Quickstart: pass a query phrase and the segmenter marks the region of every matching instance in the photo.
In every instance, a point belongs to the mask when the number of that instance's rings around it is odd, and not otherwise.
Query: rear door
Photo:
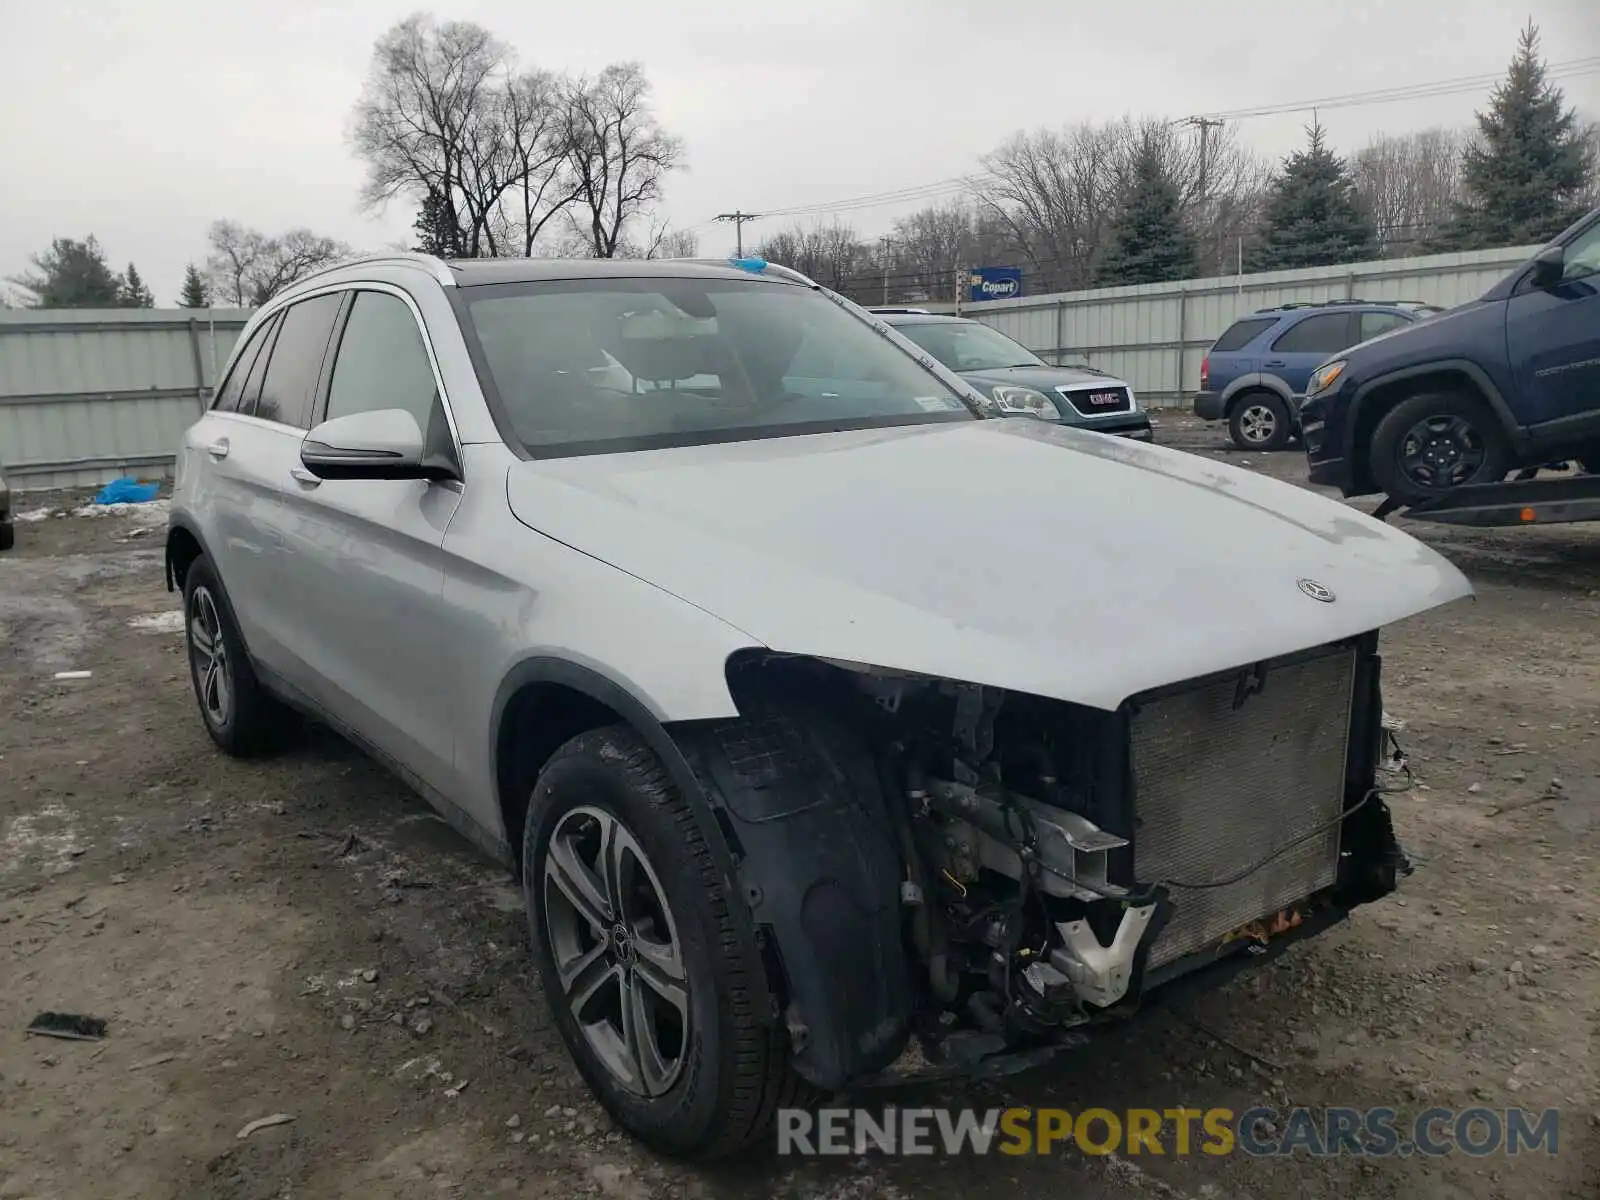
[[[187,432],[183,449],[192,509],[201,521],[201,535],[235,611],[245,643],[256,657],[271,653],[270,640],[261,622],[261,607],[252,601],[269,580],[276,547],[275,521],[280,500],[275,430],[253,416],[266,363],[281,320],[276,314],[256,327],[217,393],[211,410]]]
[[[1261,369],[1284,380],[1296,396],[1303,396],[1312,371],[1329,357],[1357,342],[1357,315],[1349,310],[1317,313],[1304,318],[1280,334],[1271,344],[1265,356]]]
[[[294,597],[290,638],[295,683],[329,713],[439,792],[451,792],[454,740],[447,674],[453,661],[440,633],[450,627],[443,614],[443,535],[462,495],[460,480],[322,480],[301,471],[286,484],[284,529]],[[428,438],[431,455],[460,473],[460,458],[418,314],[400,291],[372,286],[351,291],[318,401],[317,422],[366,411],[400,408],[411,412]]]
[[[1523,421],[1539,433],[1585,438],[1600,437],[1600,222],[1596,221],[1565,247],[1565,269],[1559,284],[1539,290],[1524,282],[1508,301],[1506,334],[1508,354],[1517,377]]]
[[[272,335],[254,361],[233,422],[240,427],[230,435],[232,447],[227,460],[246,474],[258,501],[250,522],[253,545],[239,553],[247,553],[251,563],[244,575],[245,592],[223,576],[254,659],[280,675],[288,664],[299,602],[292,573],[284,557],[283,522],[284,489],[300,466],[299,451],[308,423],[328,341],[342,301],[341,293],[331,293],[290,304],[276,319]]]

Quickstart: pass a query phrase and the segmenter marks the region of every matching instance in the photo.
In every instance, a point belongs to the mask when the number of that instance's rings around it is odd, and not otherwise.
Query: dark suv
[[[1576,459],[1590,472],[1600,471],[1600,208],[1580,220],[1479,299],[1420,324],[1407,327],[1333,357],[1314,372],[1300,417],[1312,481],[1337,487],[1347,496],[1384,492],[1399,505],[1415,505],[1435,498],[1457,485],[1496,482],[1511,470]]]
[[[1412,302],[1344,300],[1324,302],[1296,302],[1258,311],[1233,323],[1214,343],[1201,365],[1201,390],[1192,401],[1195,414],[1205,420],[1227,420],[1232,441],[1243,450],[1275,450],[1287,445],[1296,432],[1297,412],[1311,372],[1332,354],[1440,311],[1439,307]]]

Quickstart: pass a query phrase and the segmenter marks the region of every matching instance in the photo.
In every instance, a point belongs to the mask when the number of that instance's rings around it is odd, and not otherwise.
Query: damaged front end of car
[[[873,763],[871,797],[843,822],[819,810],[807,830],[780,830],[788,812],[727,812],[723,820],[748,895],[790,897],[783,904],[754,906],[755,921],[800,1073],[824,1088],[953,1075],[996,1075],[1026,1068],[1085,1040],[1095,1026],[1128,1018],[1174,980],[1204,986],[1342,920],[1352,908],[1387,895],[1410,870],[1383,798],[1408,778],[1381,701],[1376,632],[1135,695],[1111,712],[996,688],[753,650],[729,662],[728,683],[742,710],[826,711]],[[828,757],[833,775],[865,777],[837,752]],[[902,1056],[913,1037],[921,1055]]]

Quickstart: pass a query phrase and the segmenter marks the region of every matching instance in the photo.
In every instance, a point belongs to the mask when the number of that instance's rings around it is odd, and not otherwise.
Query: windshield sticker
[[[917,396],[911,400],[925,411],[934,412],[950,411],[951,406],[946,398],[935,396]]]

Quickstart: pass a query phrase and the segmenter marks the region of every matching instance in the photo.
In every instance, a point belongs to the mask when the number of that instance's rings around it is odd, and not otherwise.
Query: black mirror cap
[[[1539,252],[1533,260],[1532,284],[1537,287],[1550,287],[1559,282],[1563,276],[1565,264],[1564,249],[1561,245],[1547,247]]]

